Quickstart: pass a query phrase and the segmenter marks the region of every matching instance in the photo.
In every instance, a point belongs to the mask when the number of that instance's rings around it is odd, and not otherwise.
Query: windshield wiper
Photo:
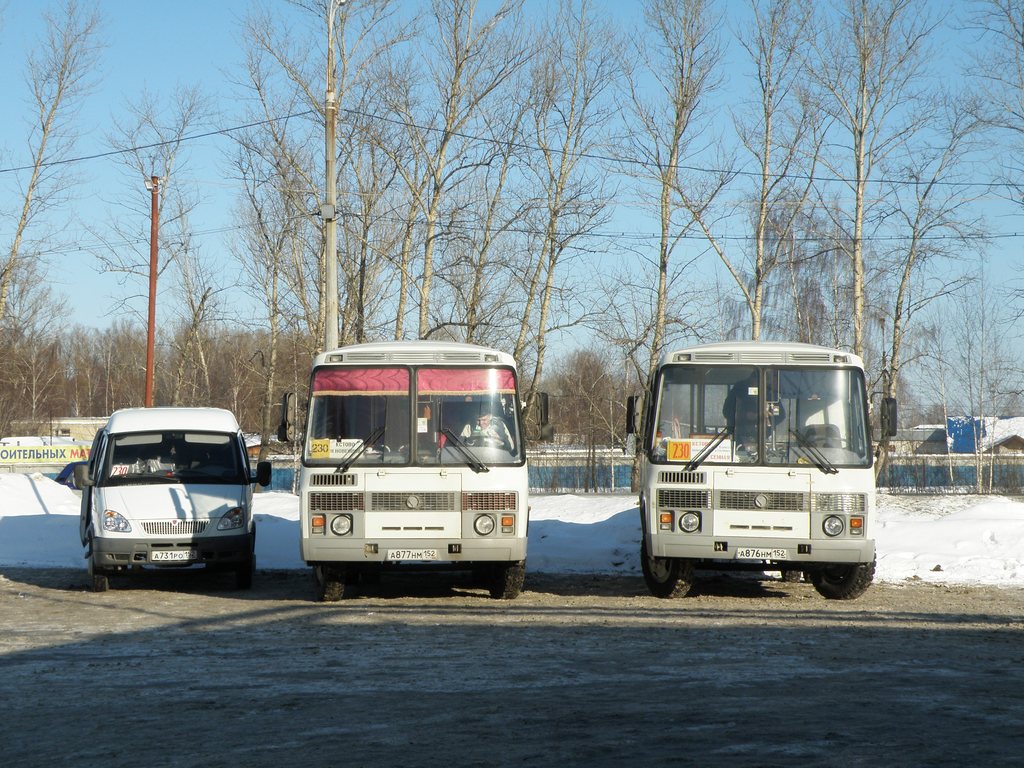
[[[488,472],[489,468],[475,456],[472,452],[450,428],[444,427],[441,432],[452,444],[463,457],[469,467],[474,471],[478,473],[483,472]]]
[[[728,427],[720,432],[695,456],[684,466],[684,471],[691,472],[700,466],[723,441],[728,436],[731,434],[731,429]]]
[[[373,444],[382,437],[385,431],[385,427],[381,426],[366,438],[342,460],[335,473],[343,473],[347,472],[351,465],[366,451],[369,446]]]
[[[790,434],[794,436],[801,447],[811,459],[814,464],[824,473],[829,474],[838,474],[838,468],[826,457],[821,452],[816,446],[811,443],[809,439],[798,430],[790,429]]]

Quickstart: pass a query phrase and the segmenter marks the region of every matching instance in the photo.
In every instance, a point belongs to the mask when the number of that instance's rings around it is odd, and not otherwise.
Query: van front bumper
[[[92,552],[95,568],[112,569],[132,567],[179,567],[195,565],[226,566],[245,563],[251,558],[254,550],[255,531],[250,531],[237,534],[189,538],[143,538],[121,537],[114,538],[92,537]]]

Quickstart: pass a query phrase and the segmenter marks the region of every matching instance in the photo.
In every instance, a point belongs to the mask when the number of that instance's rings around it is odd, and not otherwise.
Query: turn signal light
[[[660,530],[672,530],[672,527],[674,519],[674,514],[671,512],[662,512],[659,516]]]
[[[854,516],[849,519],[850,535],[863,535],[864,517]]]
[[[315,514],[310,517],[311,533],[314,534],[324,534],[326,529],[326,516],[322,514]]]

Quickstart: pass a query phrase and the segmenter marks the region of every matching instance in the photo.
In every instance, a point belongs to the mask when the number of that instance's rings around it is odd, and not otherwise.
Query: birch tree
[[[703,148],[706,112],[705,101],[716,86],[722,53],[716,34],[720,20],[707,0],[649,0],[644,7],[644,28],[633,43],[632,54],[639,66],[627,68],[627,108],[624,165],[638,182],[658,224],[654,306],[645,365],[647,376],[653,373],[665,341],[674,251],[693,225],[692,211],[698,198],[709,205],[725,181],[719,177],[700,187],[700,180],[689,177],[683,167]],[[688,207],[684,195],[692,202]]]
[[[0,220],[11,219],[14,231],[0,256],[0,320],[8,314],[10,298],[21,262],[36,258],[41,250],[39,245],[50,235],[35,231],[53,223],[46,220],[46,213],[67,201],[75,181],[65,161],[75,145],[80,125],[76,116],[93,84],[92,79],[101,49],[99,37],[100,15],[89,3],[67,0],[51,12],[44,12],[45,38],[34,48],[27,61],[25,77],[29,87],[31,114],[26,141],[26,162],[15,169],[20,203],[15,210],[0,214]],[[21,289],[30,290],[33,286],[27,283]]]
[[[868,192],[886,158],[901,148],[929,121],[927,104],[918,97],[930,58],[929,43],[937,24],[926,0],[837,0],[832,4],[818,7],[818,18],[811,44],[808,72],[820,95],[822,108],[834,122],[833,143],[838,149],[823,159],[832,173],[849,192],[853,210],[843,210],[844,219],[838,222],[845,235],[839,243],[851,261],[852,347],[855,354],[865,356],[867,307],[866,286],[868,269],[866,249],[868,214],[878,196]]]

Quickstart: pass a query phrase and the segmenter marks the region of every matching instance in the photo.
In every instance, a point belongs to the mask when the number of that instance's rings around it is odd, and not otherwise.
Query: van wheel
[[[349,598],[354,595],[356,587],[352,580],[347,578],[344,568],[317,565],[313,567],[314,591],[317,602],[336,602],[344,598]]]
[[[525,581],[525,561],[516,563],[510,563],[496,564],[492,573],[489,586],[489,593],[492,598],[510,600],[514,599],[520,595]]]
[[[644,578],[647,586],[652,595],[661,598],[680,598],[688,594],[694,583],[694,572],[693,563],[687,559],[677,558],[663,558],[648,556],[646,541],[642,542],[641,563]]]
[[[839,599],[846,600],[858,598],[864,593],[873,581],[876,565],[876,561],[869,563],[862,563],[850,565],[831,565],[819,570],[812,571],[810,575],[811,582],[820,595],[828,599]]]
[[[98,569],[95,565],[93,555],[88,558],[88,574],[90,583],[89,587],[92,592],[104,592],[109,590],[109,579],[107,574]]]
[[[237,590],[246,590],[251,589],[254,579],[256,567],[255,557],[253,555],[244,563],[239,566],[235,572],[235,585]]]

